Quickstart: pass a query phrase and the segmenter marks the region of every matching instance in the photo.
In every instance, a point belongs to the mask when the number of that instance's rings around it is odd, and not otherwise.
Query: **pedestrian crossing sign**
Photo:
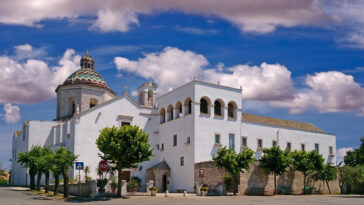
[[[76,170],[83,170],[84,168],[84,163],[82,162],[76,162],[75,165]]]

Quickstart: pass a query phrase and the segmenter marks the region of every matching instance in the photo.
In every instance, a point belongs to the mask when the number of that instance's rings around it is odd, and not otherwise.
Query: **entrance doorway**
[[[164,193],[167,189],[167,176],[165,175],[163,175],[162,180],[162,190]]]

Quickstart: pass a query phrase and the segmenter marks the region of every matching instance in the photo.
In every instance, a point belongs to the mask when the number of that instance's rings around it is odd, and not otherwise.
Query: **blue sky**
[[[15,1],[11,4],[6,0],[1,0],[5,8],[0,10],[0,161],[8,168],[11,154],[11,138],[15,130],[19,130],[24,120],[51,120],[55,118],[56,108],[54,88],[64,81],[66,77],[79,67],[79,59],[87,49],[95,61],[95,68],[104,78],[112,89],[120,95],[126,85],[131,95],[146,79],[151,78],[160,86],[159,91],[161,93],[190,81],[195,77],[201,80],[237,87],[243,85],[243,111],[268,116],[313,123],[321,129],[337,135],[337,147],[341,158],[345,150],[358,146],[360,137],[364,135],[364,31],[360,29],[364,26],[364,17],[360,8],[364,8],[364,3],[357,1],[331,1],[310,0],[303,2],[295,1],[277,0],[267,4],[261,1],[249,4],[244,0],[237,2],[228,0],[223,6],[220,1],[185,1],[181,3],[162,1],[138,1],[138,3],[111,1],[105,5],[91,0],[87,6],[65,1],[61,5],[44,1],[30,1],[24,5],[19,1]]]

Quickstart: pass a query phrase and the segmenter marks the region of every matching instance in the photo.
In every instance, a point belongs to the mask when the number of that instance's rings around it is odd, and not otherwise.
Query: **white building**
[[[335,135],[327,133],[311,124],[284,120],[243,113],[242,90],[195,80],[156,98],[157,85],[152,82],[146,82],[138,88],[138,103],[126,91],[120,96],[116,96],[115,92],[111,91],[105,81],[93,68],[93,60],[87,53],[81,60],[81,68],[70,76],[65,82],[56,89],[57,95],[57,118],[52,121],[43,121],[33,120],[24,122],[22,130],[14,133],[12,146],[13,150],[12,163],[12,183],[19,185],[29,184],[29,177],[26,170],[17,163],[16,159],[19,152],[30,150],[33,145],[49,146],[54,149],[58,146],[65,146],[75,154],[79,156],[77,161],[81,161],[90,167],[92,179],[97,178],[96,169],[100,160],[95,142],[99,135],[99,130],[105,127],[129,125],[137,125],[150,134],[150,143],[152,147],[154,156],[150,161],[142,163],[135,170],[126,170],[123,176],[128,179],[131,175],[140,177],[143,182],[151,179],[155,180],[156,186],[162,191],[167,188],[171,191],[182,189],[192,192],[194,185],[194,164],[205,161],[209,161],[221,146],[226,146],[232,148],[237,152],[247,147],[251,148],[255,153],[256,159],[261,156],[263,148],[268,148],[278,144],[283,149],[299,150],[304,149],[308,151],[316,149],[325,158],[326,162],[336,163],[335,158],[336,144]],[[76,178],[78,171],[70,170],[69,174],[71,178]]]

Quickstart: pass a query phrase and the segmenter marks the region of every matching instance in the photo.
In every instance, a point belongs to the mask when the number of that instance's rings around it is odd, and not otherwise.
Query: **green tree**
[[[232,176],[233,180],[234,191],[234,195],[236,195],[238,186],[237,187],[240,174],[250,169],[250,165],[254,162],[254,157],[253,159],[254,152],[250,149],[243,149],[241,153],[236,153],[231,149],[229,149],[225,147],[218,149],[217,156],[213,155],[213,159],[215,162],[215,164],[219,169],[224,168],[226,172],[227,172]]]
[[[361,144],[359,148],[352,151],[349,151],[347,152],[345,157],[344,158],[345,165],[349,166],[354,167],[358,165],[364,165],[364,137],[362,137],[360,138]]]
[[[323,157],[315,151],[308,152],[304,151],[297,151],[297,150],[292,153],[293,165],[295,169],[296,170],[302,173],[304,177],[304,194],[306,193],[306,189],[305,189],[307,181],[307,176],[315,171],[318,171],[323,169],[324,165],[323,163],[324,161]]]
[[[292,161],[290,154],[288,150],[284,151],[281,150],[279,146],[276,146],[271,148],[262,150],[264,154],[262,157],[260,161],[260,166],[265,169],[265,170],[268,174],[272,174],[273,172],[274,178],[274,194],[278,193],[277,192],[276,178],[277,174],[279,176],[285,173],[287,168],[291,165]]]
[[[345,193],[344,192],[344,185],[348,185],[355,184],[353,183],[359,184],[364,182],[364,166],[357,166],[353,167],[349,166],[341,166],[339,165],[337,169],[338,173],[338,178],[340,189],[341,194]]]
[[[117,129],[114,125],[111,129],[107,127],[101,130],[99,137],[96,141],[96,144],[99,150],[104,154],[99,156],[109,163],[115,164],[115,168],[118,172],[118,184],[117,195],[121,197],[121,175],[122,169],[127,168],[132,168],[136,167],[141,162],[150,160],[152,153],[152,149],[150,149],[149,140],[149,135],[137,126],[123,126]]]
[[[20,163],[22,167],[29,169],[30,183],[30,190],[35,190],[35,175],[37,174],[38,170],[37,161],[40,155],[40,150],[41,150],[40,146],[33,146],[30,151],[23,152],[19,152],[18,159],[18,163]]]
[[[45,193],[48,193],[49,189],[49,179],[50,173],[52,169],[53,165],[53,159],[54,155],[53,151],[49,148],[47,147],[43,147],[41,151],[42,151],[42,155],[39,160],[40,167],[38,168],[42,171],[41,172],[45,174]]]
[[[320,179],[324,184],[325,182],[329,191],[329,194],[331,194],[331,190],[329,185],[329,181],[332,181],[336,179],[337,175],[337,171],[336,167],[334,167],[329,164],[325,165],[324,165],[323,169],[319,170],[315,173],[313,174],[313,178],[315,181],[319,181]]]
[[[69,180],[68,173],[69,167],[73,167],[74,164],[78,156],[75,155],[69,150],[65,147],[63,146],[59,147],[55,150],[54,160],[56,168],[56,172],[59,171],[63,175],[64,183],[64,198],[68,198]]]
[[[88,175],[90,171],[90,167],[89,166],[85,166],[84,170],[85,176],[85,182],[88,183],[89,181],[89,176]]]

